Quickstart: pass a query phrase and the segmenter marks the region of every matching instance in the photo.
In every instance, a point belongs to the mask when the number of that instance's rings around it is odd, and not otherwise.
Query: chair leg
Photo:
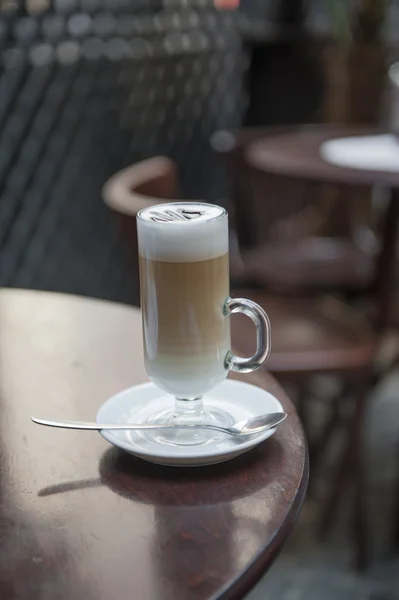
[[[309,392],[307,382],[302,382],[298,384],[298,389],[296,406],[298,415],[300,419],[307,438],[309,441],[310,434],[309,415],[308,408],[309,396]]]
[[[312,466],[313,471],[316,469],[320,462],[320,458],[325,454],[330,443],[333,435],[342,423],[342,419],[340,414],[342,403],[347,399],[348,393],[348,386],[345,386],[337,396],[332,399],[329,413],[320,433],[312,446],[313,461]]]
[[[369,560],[369,538],[367,512],[367,491],[366,478],[367,480],[366,468],[364,436],[364,429],[367,399],[370,386],[367,380],[358,382],[355,401],[355,412],[353,420],[353,436],[354,440],[352,465],[354,481],[353,528],[355,543],[355,567],[360,570],[367,568]]]
[[[342,422],[340,411],[341,404],[344,398],[342,393],[333,398],[329,411],[329,414],[322,428],[320,433],[314,441],[309,441],[309,455],[312,475],[309,482],[308,491],[308,495],[312,495],[314,491],[315,474],[320,464],[322,459],[325,455],[334,433]]]
[[[398,475],[396,495],[394,506],[394,531],[392,548],[394,552],[399,552],[399,470]],[[399,465],[399,451],[398,453],[398,467]],[[399,445],[398,448],[399,450]]]
[[[320,537],[324,537],[330,530],[335,520],[340,500],[344,490],[346,480],[350,477],[354,483],[353,524],[353,530],[355,541],[355,566],[359,569],[364,569],[368,562],[368,535],[367,531],[365,469],[363,435],[365,413],[367,396],[370,388],[370,382],[366,373],[356,381],[354,388],[355,398],[355,409],[349,423],[345,447],[339,464],[337,473],[331,494],[323,511],[318,533]]]
[[[335,521],[340,501],[343,493],[346,480],[350,477],[350,459],[352,452],[353,443],[349,430],[343,452],[339,463],[332,490],[323,509],[318,529],[318,535],[319,539],[324,539],[330,532]]]

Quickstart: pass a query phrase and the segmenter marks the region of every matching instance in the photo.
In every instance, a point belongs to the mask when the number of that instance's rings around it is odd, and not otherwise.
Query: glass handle
[[[251,300],[238,298],[236,299],[228,298],[225,303],[224,308],[224,314],[227,317],[234,313],[242,313],[251,318],[254,323],[256,328],[257,348],[255,354],[248,358],[243,358],[235,356],[230,350],[225,357],[225,367],[227,369],[242,373],[248,373],[256,370],[266,361],[270,354],[271,348],[271,330],[269,318],[264,310],[257,304]]]

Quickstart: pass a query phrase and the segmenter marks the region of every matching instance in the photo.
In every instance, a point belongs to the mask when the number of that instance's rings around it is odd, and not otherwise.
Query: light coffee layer
[[[169,393],[195,396],[205,393],[224,380],[226,373],[224,366],[224,359],[230,347],[230,330],[229,321],[223,314],[224,303],[229,293],[228,253],[223,255],[209,260],[188,262],[170,262],[149,260],[140,256],[141,303],[143,314],[143,332],[146,368],[151,379],[160,387]]]
[[[139,212],[137,220],[139,251],[140,255],[147,259],[168,262],[193,262],[216,258],[228,253],[228,239],[227,212],[221,207],[209,204],[190,202],[160,204],[144,209]]]

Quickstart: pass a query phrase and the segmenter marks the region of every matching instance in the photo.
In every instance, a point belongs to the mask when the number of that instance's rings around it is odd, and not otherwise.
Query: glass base
[[[215,424],[225,427],[229,427],[234,424],[234,420],[230,414],[218,408],[207,405],[203,408],[202,399],[198,399],[182,400],[177,399],[175,407],[161,412],[148,418],[148,423],[154,424],[157,423],[176,425],[176,426],[188,424]],[[146,437],[163,444],[182,446],[204,445],[226,436],[221,432],[203,429],[166,429],[147,433]]]

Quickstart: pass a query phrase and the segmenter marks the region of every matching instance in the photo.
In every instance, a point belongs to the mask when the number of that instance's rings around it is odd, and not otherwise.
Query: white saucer
[[[189,446],[175,446],[159,443],[148,434],[135,431],[100,431],[101,435],[112,444],[140,458],[153,463],[172,466],[198,466],[214,464],[229,460],[253,448],[271,436],[277,429],[271,429],[250,438],[237,439],[226,435],[205,445]],[[124,390],[103,403],[97,414],[97,422],[119,423],[143,421],[146,415],[173,406],[173,398],[164,394],[150,382]],[[256,386],[232,380],[226,380],[203,399],[206,408],[207,399],[214,406],[227,410],[237,422],[254,416],[283,411],[281,403],[271,394]]]

